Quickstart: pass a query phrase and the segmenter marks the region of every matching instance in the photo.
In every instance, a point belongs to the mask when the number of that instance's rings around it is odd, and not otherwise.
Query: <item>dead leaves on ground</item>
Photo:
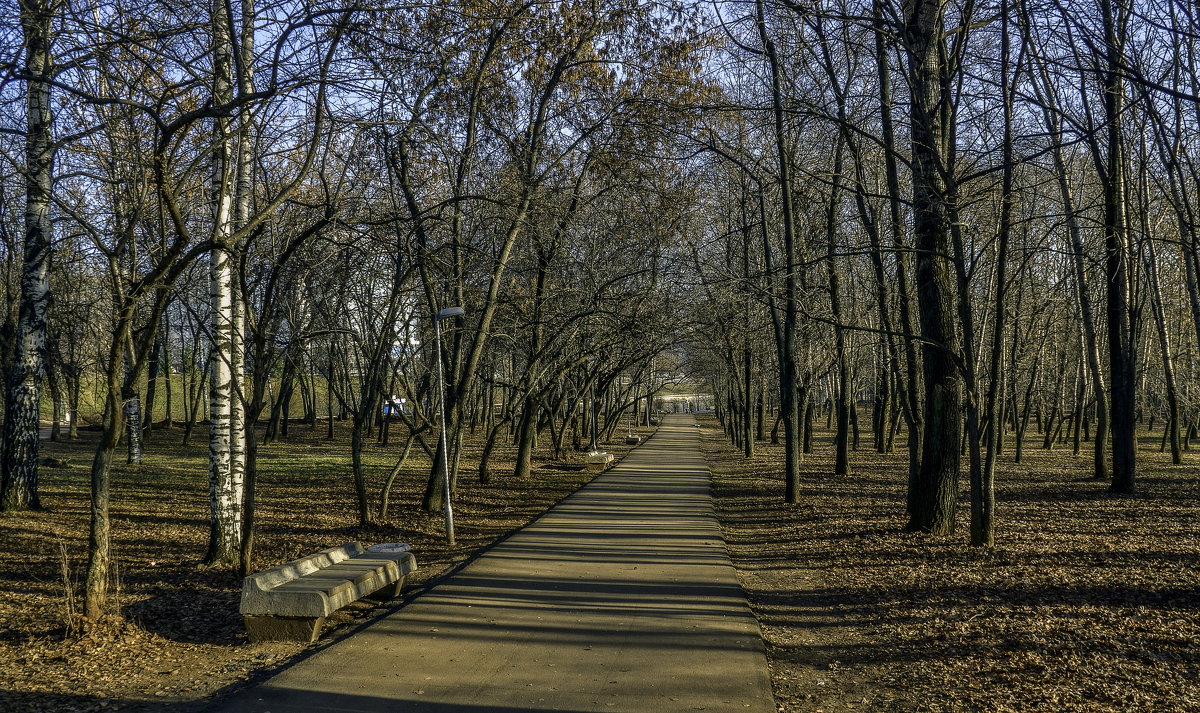
[[[1062,452],[1026,451],[1026,463],[1017,466],[1006,456],[997,475],[998,546],[991,551],[967,548],[964,535],[941,538],[902,534],[906,456],[860,451],[854,455],[854,475],[835,477],[821,450],[805,459],[801,504],[782,505],[781,455],[766,445],[748,462],[710,431],[706,446],[716,477],[715,493],[731,551],[767,641],[781,711],[986,711],[990,713],[1146,711],[1200,711],[1200,483],[1194,464],[1177,468],[1148,448],[1140,453],[1139,493],[1132,497],[1109,497],[1100,483],[1086,481],[1088,461]],[[964,499],[959,529],[966,529]]]
[[[110,617],[98,623],[85,622],[83,635],[67,635],[67,591],[77,592],[83,578],[87,536],[88,474],[86,467],[43,470],[42,499],[49,511],[0,516],[0,661],[0,711],[72,713],[123,710],[176,712],[201,709],[223,690],[239,687],[299,654],[306,646],[287,643],[247,644],[237,608],[241,581],[231,569],[199,567],[207,541],[207,444],[198,439],[189,447],[178,446],[179,431],[155,432],[142,466],[113,468],[113,541],[119,588]],[[515,449],[500,445],[492,462],[493,482],[482,486],[474,476],[483,434],[468,438],[455,501],[458,547],[445,545],[441,513],[424,513],[419,506],[430,463],[413,455],[392,490],[389,520],[363,528],[357,525],[346,432],[329,442],[322,431],[299,426],[289,442],[262,445],[259,454],[257,567],[266,568],[348,540],[409,542],[421,567],[408,581],[415,588],[530,520],[593,477],[572,463],[536,468],[528,480],[511,480]],[[375,499],[404,442],[393,433],[389,447],[374,442],[364,449],[369,486]],[[83,442],[43,444],[50,457],[88,463],[96,434],[87,432]],[[330,619],[334,626],[380,613],[366,604],[354,604]],[[64,550],[71,583],[62,576]],[[614,443],[608,448],[619,455],[629,449]]]

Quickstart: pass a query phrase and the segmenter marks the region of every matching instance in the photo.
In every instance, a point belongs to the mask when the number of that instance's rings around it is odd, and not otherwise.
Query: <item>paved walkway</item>
[[[760,633],[737,582],[711,508],[709,478],[692,417],[681,415],[667,418],[657,434],[618,465],[441,584],[368,627],[298,663],[260,685],[212,708],[223,713],[307,713],[318,712],[468,713],[530,711],[661,713],[702,710],[768,713],[775,711]]]

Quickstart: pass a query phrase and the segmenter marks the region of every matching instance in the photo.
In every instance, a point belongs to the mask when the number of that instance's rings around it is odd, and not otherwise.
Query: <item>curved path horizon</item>
[[[208,708],[215,713],[314,713],[318,712],[465,713],[536,711],[663,713],[700,710],[775,712],[762,638],[731,564],[712,507],[709,472],[699,449],[699,435],[690,415],[667,416],[657,433],[608,471],[414,600],[265,680]]]

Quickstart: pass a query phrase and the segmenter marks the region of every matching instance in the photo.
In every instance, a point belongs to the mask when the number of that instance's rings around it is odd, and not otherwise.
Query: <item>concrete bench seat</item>
[[[275,640],[315,641],[327,616],[359,599],[386,601],[400,595],[406,575],[416,569],[416,561],[411,552],[380,546],[381,551],[365,550],[359,542],[349,542],[249,576],[244,579],[240,608],[251,642]]]
[[[585,461],[587,469],[592,472],[601,472],[614,462],[615,458],[611,453],[596,451],[591,451],[585,457]]]

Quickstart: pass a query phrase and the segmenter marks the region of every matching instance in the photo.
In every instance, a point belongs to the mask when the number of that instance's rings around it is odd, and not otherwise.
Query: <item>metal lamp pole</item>
[[[445,527],[448,544],[455,545],[455,535],[453,515],[451,501],[451,488],[448,464],[448,439],[445,409],[445,390],[441,346],[441,333],[440,324],[443,319],[464,315],[466,311],[461,307],[456,306],[443,309],[434,315],[435,339],[435,356],[437,372],[439,407],[438,408],[441,433],[440,438],[442,463]]]
[[[590,451],[594,452],[598,451],[598,435],[597,428],[598,410],[596,400],[596,396],[595,381],[593,380],[591,387],[591,434]]]

